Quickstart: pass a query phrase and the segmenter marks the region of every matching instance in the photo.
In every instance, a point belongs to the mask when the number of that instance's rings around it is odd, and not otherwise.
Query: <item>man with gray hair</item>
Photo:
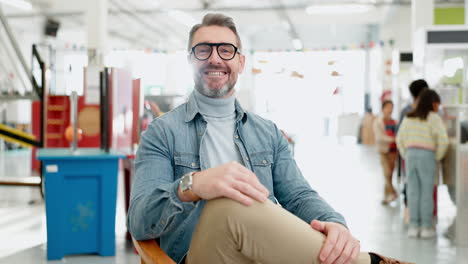
[[[274,123],[249,112],[244,111],[235,98],[234,88],[239,75],[244,70],[245,58],[235,24],[231,18],[220,14],[208,14],[203,19],[202,23],[194,26],[190,32],[188,51],[188,59],[194,70],[195,89],[186,103],[154,120],[142,136],[135,163],[135,179],[132,190],[127,224],[133,237],[138,240],[159,239],[161,248],[173,259],[179,263],[338,263],[398,263],[390,259],[371,253],[361,253],[359,241],[351,235],[342,216],[331,208],[309,185],[301,173],[288,149],[288,143]]]

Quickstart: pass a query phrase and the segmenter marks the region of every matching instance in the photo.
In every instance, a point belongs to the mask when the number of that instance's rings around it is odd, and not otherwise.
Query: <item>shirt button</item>
[[[165,220],[161,220],[161,224],[164,225],[165,225],[166,221],[165,223]]]
[[[204,134],[201,133],[199,133],[198,136],[200,137]]]
[[[235,138],[238,139],[240,137],[237,135],[235,135]]]
[[[250,159],[247,157],[244,159],[247,161]]]
[[[266,160],[262,160],[262,163],[265,164],[267,163]]]
[[[195,167],[196,164],[192,162],[191,165],[193,167]]]

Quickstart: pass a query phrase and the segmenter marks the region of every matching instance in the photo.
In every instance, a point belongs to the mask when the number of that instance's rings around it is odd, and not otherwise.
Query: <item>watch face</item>
[[[190,184],[191,186],[191,177],[190,175],[186,175],[184,176],[183,176],[180,183],[180,187],[182,191],[185,191],[191,187]]]

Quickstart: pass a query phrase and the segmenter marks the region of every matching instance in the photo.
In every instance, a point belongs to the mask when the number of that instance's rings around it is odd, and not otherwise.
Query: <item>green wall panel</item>
[[[465,9],[464,7],[452,7],[448,8],[435,8],[434,11],[434,24],[437,25],[447,25],[460,24],[464,24]]]

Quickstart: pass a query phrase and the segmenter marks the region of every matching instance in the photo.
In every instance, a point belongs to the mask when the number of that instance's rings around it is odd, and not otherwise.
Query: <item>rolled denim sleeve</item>
[[[127,219],[127,225],[130,232],[135,239],[140,240],[145,240],[157,238],[179,224],[183,221],[183,217],[178,217],[181,213],[193,210],[199,204],[190,202],[189,203],[183,202],[178,197],[177,192],[179,181],[174,178],[174,171],[170,145],[170,139],[164,129],[164,121],[154,120],[142,135],[140,145],[138,149],[135,161],[135,178],[132,186],[130,204]]]
[[[314,219],[322,221],[333,222],[339,223],[346,226],[344,217],[333,209],[316,191],[312,189],[307,181],[303,176],[291,154],[288,148],[288,143],[279,130],[275,126],[276,132],[274,140],[277,142],[275,152],[275,159],[273,165],[273,180],[275,196],[283,207],[309,224]]]

